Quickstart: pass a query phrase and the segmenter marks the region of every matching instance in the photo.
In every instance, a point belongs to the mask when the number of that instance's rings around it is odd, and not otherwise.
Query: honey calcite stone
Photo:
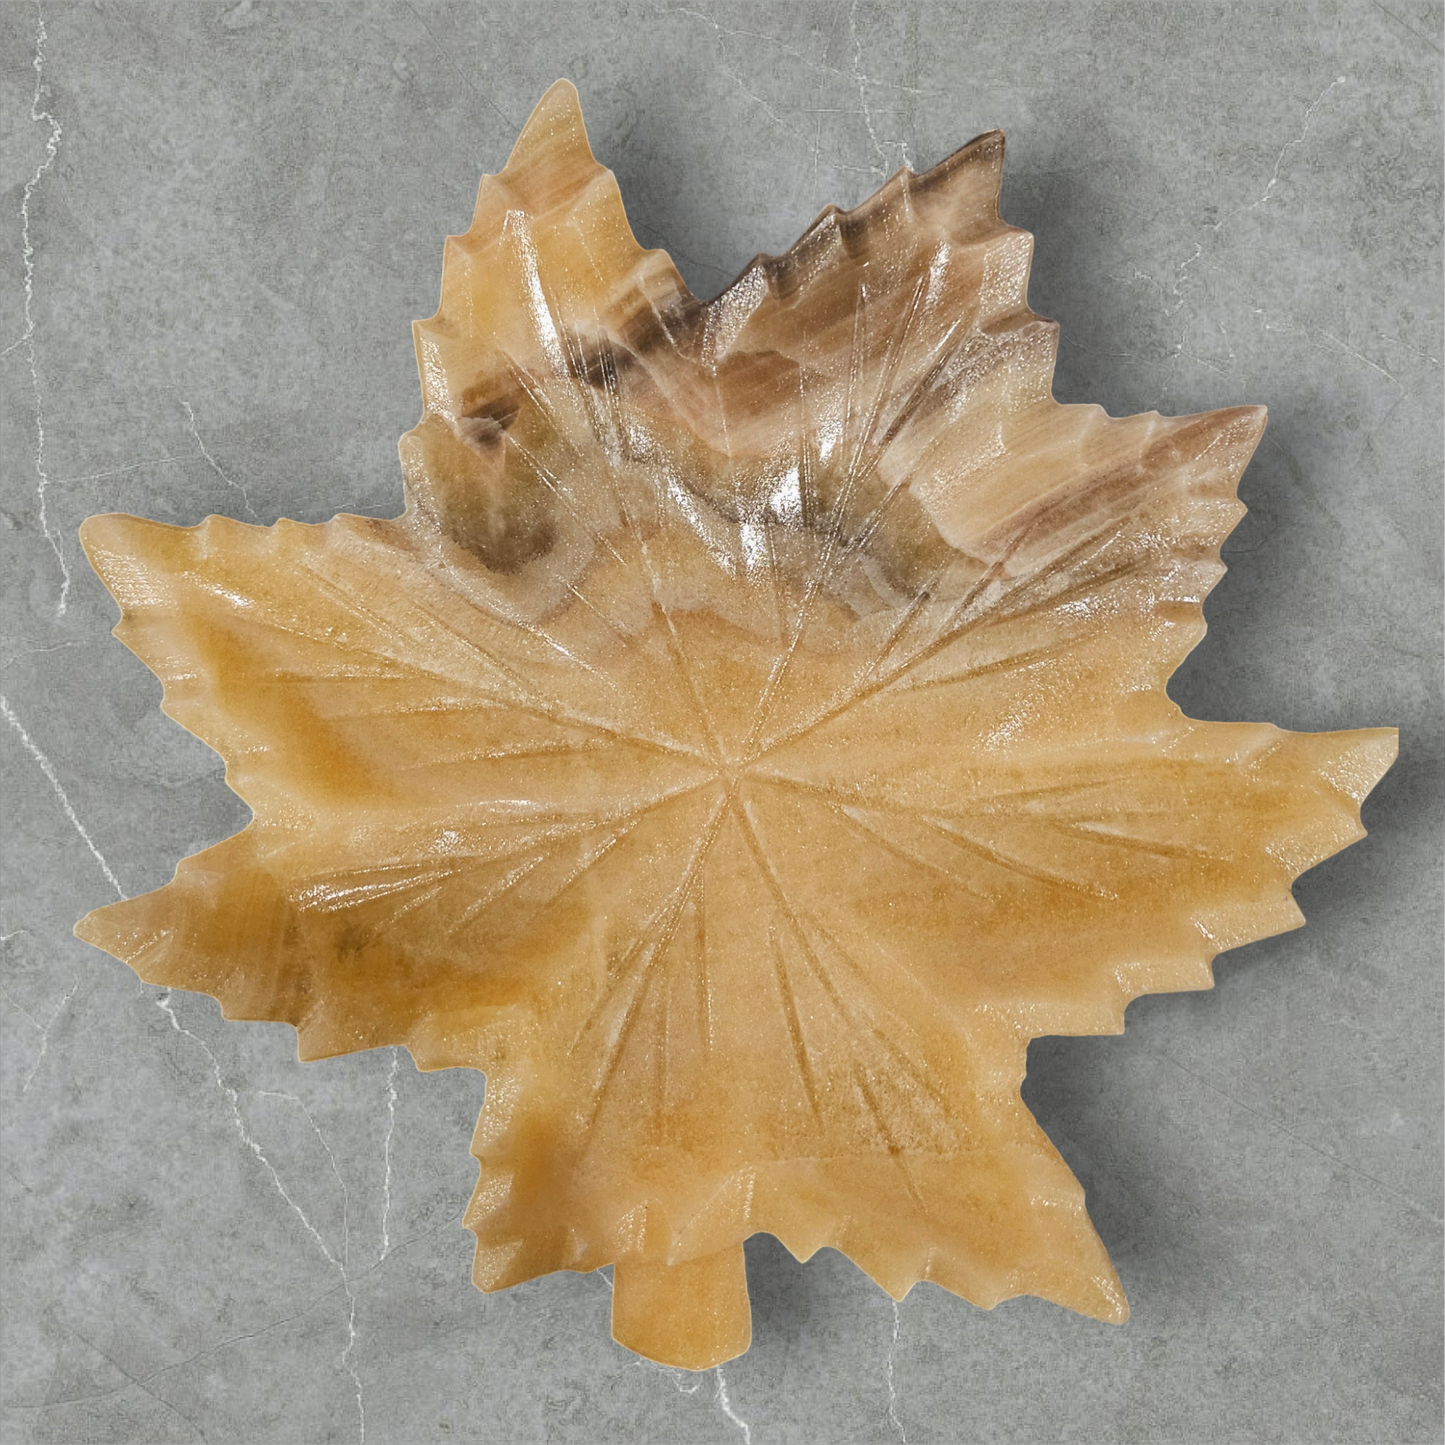
[[[488,1077],[476,1138],[475,1283],[490,1291],[548,1272],[613,1266],[615,1338],[652,1359],[697,1370],[739,1354],[751,1339],[743,1240],[766,1230],[803,1260],[825,1245],[843,1251],[896,1299],[926,1278],[982,1306],[1026,1292],[1107,1321],[1126,1318],[1125,1299],[1075,1180],[1019,1098],[1028,1043],[1037,1035],[1115,1033],[1137,994],[1209,987],[1216,953],[1301,924],[1290,883],[1362,834],[1358,806],[1396,755],[1392,729],[1310,734],[1186,718],[1165,693],[1170,674],[1199,639],[1222,540],[1242,514],[1235,487],[1265,424],[1262,408],[1119,419],[1050,397],[1058,329],[1026,305],[1031,237],[998,219],[1003,136],[985,134],[921,177],[903,170],[853,212],[824,211],[786,256],[758,258],[712,303],[694,298],[665,253],[635,243],[612,175],[591,156],[574,88],[559,81],[537,106],[502,173],[483,180],[471,229],[446,241],[440,310],[415,328],[425,416],[403,440],[404,515],[258,527],[215,516],[186,528],[110,514],[84,524],[85,551],[122,609],[117,634],[164,682],[165,712],[217,750],[255,818],[240,834],[183,862],[166,888],[92,912],[76,930],[156,984],[214,994],[230,1018],[291,1022],[304,1059],[402,1044],[422,1068],[475,1067]]]

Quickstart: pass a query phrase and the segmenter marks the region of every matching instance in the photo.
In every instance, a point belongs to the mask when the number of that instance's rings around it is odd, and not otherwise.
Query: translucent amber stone
[[[166,888],[92,913],[77,931],[156,983],[215,994],[230,1017],[292,1022],[304,1058],[404,1044],[422,1067],[486,1070],[471,1225],[481,1288],[614,1263],[616,1337],[651,1358],[699,1369],[746,1350],[751,1335],[742,1241],[768,1230],[801,1259],[825,1245],[842,1250],[896,1298],[925,1278],[984,1306],[1025,1291],[1112,1321],[1127,1307],[1078,1185],[1019,1098],[1028,1041],[1039,1034],[1116,1032],[1136,994],[1208,987],[1215,953],[1300,924],[1289,886],[1298,873],[1360,836],[1358,805],[1396,753],[1391,730],[1310,735],[1186,718],[1165,694],[1168,677],[1197,640],[1263,410],[1120,418],[1050,397],[1057,331],[1025,302],[1032,240],[997,215],[1003,137],[985,134],[922,177],[903,171],[854,212],[825,211],[786,256],[760,257],[714,302],[693,298],[665,254],[634,242],[613,177],[591,156],[573,87],[560,81],[539,104],[501,175],[484,179],[470,230],[447,241],[440,310],[416,328],[425,417],[401,443],[408,504],[401,518],[258,527],[214,517],[187,529],[115,515],[89,519],[83,544],[123,611],[117,633],[164,681],[166,712],[217,750],[255,818],[238,836],[183,862]]]

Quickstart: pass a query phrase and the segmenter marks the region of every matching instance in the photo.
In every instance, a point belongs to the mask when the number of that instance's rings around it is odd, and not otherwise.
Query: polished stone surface
[[[3,783],[4,1438],[28,1441],[351,1441],[572,1439],[1433,1440],[1440,1434],[1440,1292],[1440,6],[1374,6],[563,6],[411,6],[10,6],[1,12],[11,281],[0,293]],[[1002,213],[1037,236],[1031,305],[1064,324],[1056,395],[1125,412],[1267,404],[1271,423],[1240,490],[1251,511],[1224,550],[1231,569],[1206,606],[1211,630],[1170,689],[1189,713],[1307,730],[1398,724],[1402,758],[1364,809],[1373,836],[1303,877],[1295,892],[1310,925],[1221,959],[1215,991],[1139,1000],[1122,1037],[1035,1042],[1024,1096],[1081,1181],[1134,1308],[1122,1329],[1021,1299],[986,1314],[925,1284],[897,1308],[837,1254],[800,1266],[767,1237],[748,1247],[755,1344],[743,1360],[695,1378],[642,1364],[606,1340],[606,1281],[565,1274],[485,1297],[467,1282],[472,1240],[459,1223],[475,1172],[466,1151],[482,1081],[460,1070],[422,1075],[389,1051],[299,1066],[289,1027],[225,1023],[210,1000],[151,988],[68,933],[88,908],[163,884],[180,856],[232,833],[246,818],[211,752],[158,713],[159,685],[107,632],[116,614],[74,540],[84,515],[118,509],[185,524],[217,511],[248,520],[399,510],[396,440],[419,411],[408,321],[434,309],[440,235],[464,228],[481,171],[498,169],[527,110],[559,73],[578,82],[597,155],[615,170],[641,240],[668,248],[697,292],[715,292],[758,250],[781,251],[825,203],[855,204],[903,161],[921,169],[995,124],[1010,134]]]

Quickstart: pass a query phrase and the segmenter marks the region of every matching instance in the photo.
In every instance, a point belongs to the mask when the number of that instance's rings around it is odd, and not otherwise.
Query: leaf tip
[[[534,169],[544,171],[562,164],[596,163],[587,135],[578,91],[572,81],[562,78],[552,84],[537,103],[520,132],[501,175],[510,182],[525,181]]]

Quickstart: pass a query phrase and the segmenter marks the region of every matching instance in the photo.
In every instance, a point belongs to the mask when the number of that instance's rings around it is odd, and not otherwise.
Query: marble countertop
[[[10,4],[0,10],[6,279],[0,285],[0,480],[3,1127],[3,1438],[8,1442],[747,1441],[1422,1441],[1439,1439],[1441,1411],[1441,477],[1441,5],[1413,0],[1350,4],[242,4]],[[1141,998],[1120,1037],[1036,1041],[1024,1097],[1085,1188],[1134,1310],[1118,1328],[1022,1298],[985,1313],[927,1284],[896,1305],[837,1253],[799,1264],[768,1236],[748,1245],[755,1342],[746,1357],[696,1377],[643,1362],[610,1342],[606,1280],[563,1273],[487,1297],[470,1285],[470,1137],[484,1081],[460,1070],[422,1076],[400,1050],[298,1065],[290,1027],[223,1021],[212,999],[156,989],[70,935],[82,913],[166,882],[179,858],[233,833],[248,817],[210,750],[159,713],[159,683],[109,632],[117,613],[75,540],[84,516],[119,510],[188,525],[213,512],[258,521],[400,510],[396,441],[420,411],[409,322],[435,309],[443,235],[465,228],[480,174],[499,169],[530,107],[559,74],[577,82],[597,156],[614,169],[640,240],[669,250],[695,291],[713,295],[758,251],[783,251],[824,204],[854,205],[903,163],[920,170],[995,125],[1009,134],[1002,214],[1037,237],[1030,304],[1063,324],[1056,396],[1122,413],[1265,403],[1271,422],[1240,490],[1251,511],[1228,543],[1206,637],[1170,686],[1188,713],[1310,730],[1396,724],[1402,757],[1364,809],[1371,836],[1300,879],[1305,928],[1221,957],[1212,992]]]

